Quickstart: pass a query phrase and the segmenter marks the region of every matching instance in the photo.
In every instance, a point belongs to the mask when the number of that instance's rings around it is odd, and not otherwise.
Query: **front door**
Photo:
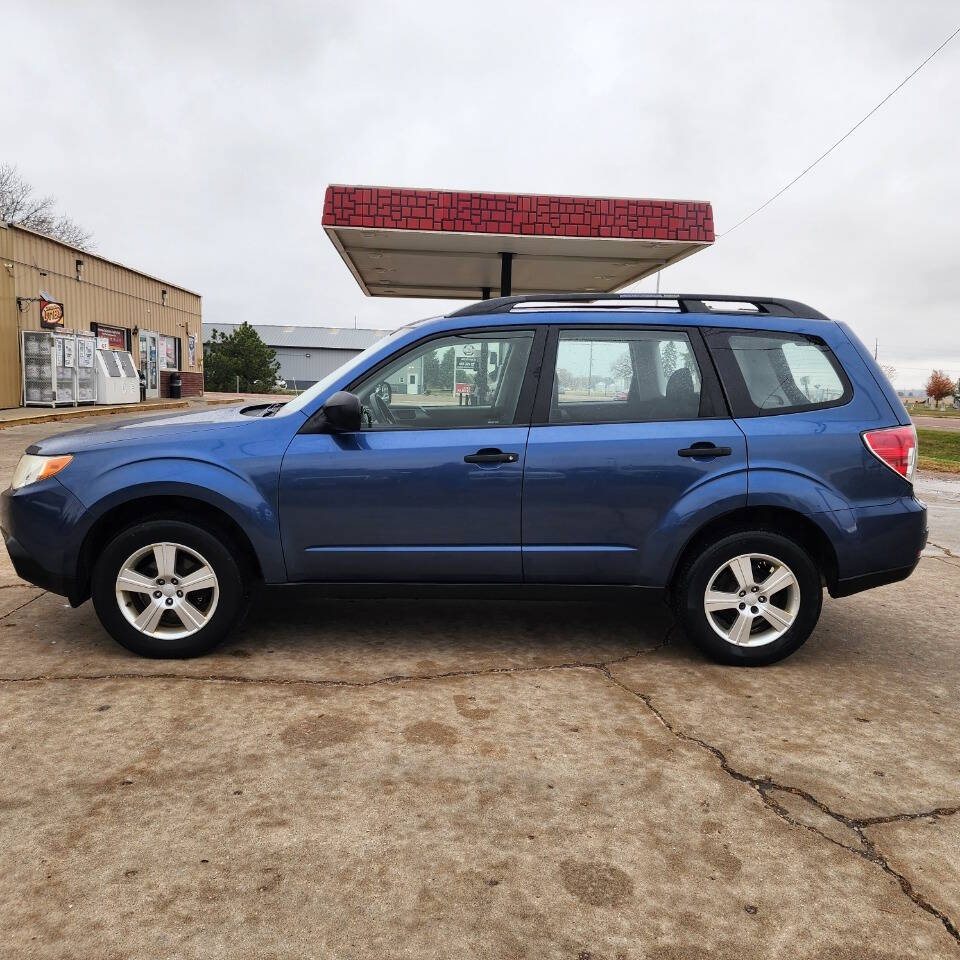
[[[364,427],[358,434],[299,433],[288,448],[281,469],[280,518],[285,558],[290,580],[393,582],[514,582],[522,580],[521,539],[521,497],[532,388],[527,370],[546,333],[511,329],[491,333],[476,331],[436,337],[402,351],[352,387],[363,403]]]
[[[156,333],[141,331],[139,335],[140,369],[144,375],[146,383],[146,399],[159,397],[158,337]]]
[[[541,385],[527,448],[523,513],[523,554],[525,579],[529,582],[571,582],[663,586],[670,572],[668,563],[689,536],[690,517],[745,507],[747,488],[745,437],[726,412],[699,331],[680,328],[602,327],[598,326],[554,329],[547,346]]]

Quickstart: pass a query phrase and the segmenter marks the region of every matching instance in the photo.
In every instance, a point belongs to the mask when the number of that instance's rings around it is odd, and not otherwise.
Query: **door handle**
[[[492,448],[483,448],[476,453],[464,457],[464,462],[468,463],[485,464],[508,463],[513,463],[518,461],[518,453],[503,452],[498,449]]]
[[[732,454],[732,448],[725,446],[717,446],[710,442],[698,442],[686,448],[679,449],[677,452],[679,456],[684,457],[711,458],[723,456],[728,456]]]

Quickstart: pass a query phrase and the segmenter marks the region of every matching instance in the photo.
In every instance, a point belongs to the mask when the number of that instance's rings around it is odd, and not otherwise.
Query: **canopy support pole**
[[[514,254],[511,252],[501,252],[501,266],[500,297],[512,296],[512,263]]]

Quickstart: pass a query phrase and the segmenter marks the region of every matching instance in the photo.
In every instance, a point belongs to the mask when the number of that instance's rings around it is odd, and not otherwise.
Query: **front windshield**
[[[386,335],[317,382],[312,386],[285,404],[277,414],[279,416],[298,411],[310,404],[312,400],[326,390],[333,384],[356,369],[361,368],[372,354],[380,350],[386,345],[402,336],[414,326],[427,321],[418,321],[418,323],[405,325],[392,333]]]

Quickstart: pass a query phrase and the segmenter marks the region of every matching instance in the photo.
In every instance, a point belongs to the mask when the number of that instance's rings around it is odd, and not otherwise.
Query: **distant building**
[[[267,346],[275,350],[280,366],[280,376],[289,388],[301,390],[309,387],[388,334],[388,330],[303,326],[284,326],[252,323],[253,328]],[[229,335],[241,325],[236,323],[208,323],[204,325],[205,342],[209,340],[214,330]]]
[[[147,398],[170,396],[170,379],[175,372],[181,375],[183,397],[202,393],[201,352],[202,335],[201,296],[183,287],[27,229],[0,221],[0,409],[19,406],[28,392],[29,366],[21,362],[21,337],[26,332],[46,330],[53,334],[95,333],[113,349],[131,352],[134,364],[143,372]]]

